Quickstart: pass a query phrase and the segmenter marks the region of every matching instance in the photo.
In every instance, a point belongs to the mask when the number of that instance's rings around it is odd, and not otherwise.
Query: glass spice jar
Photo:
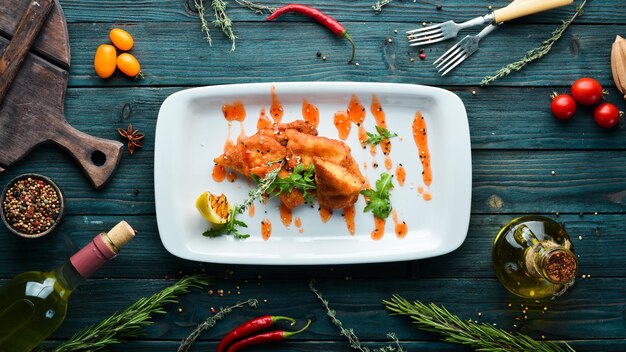
[[[0,215],[4,223],[10,231],[21,237],[28,238],[38,238],[50,233],[58,224],[63,215],[64,209],[64,197],[59,187],[48,177],[37,174],[23,174],[10,181],[4,189],[0,201]]]
[[[562,294],[573,285],[578,268],[578,260],[573,251],[571,240],[564,228],[558,223],[548,218],[540,216],[523,216],[513,220],[503,227],[495,238],[492,256],[494,269],[499,280],[508,291],[519,296],[532,299],[551,298]]]

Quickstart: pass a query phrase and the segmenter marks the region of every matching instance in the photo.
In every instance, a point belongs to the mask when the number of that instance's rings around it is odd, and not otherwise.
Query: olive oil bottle
[[[68,262],[56,269],[48,272],[27,272],[18,275],[0,289],[0,352],[28,352],[37,346],[59,327],[66,317],[68,298],[76,287],[106,262],[116,256],[120,248],[134,236],[135,232],[126,222],[122,221],[107,233],[103,233],[97,236],[86,246],[70,258]]]
[[[550,298],[561,295],[573,284],[578,267],[577,257],[573,252],[572,244],[570,238],[563,227],[556,222],[548,218],[540,216],[524,216],[513,220],[504,227],[495,238],[492,256],[494,269],[499,280],[508,291],[519,296],[533,299]]]

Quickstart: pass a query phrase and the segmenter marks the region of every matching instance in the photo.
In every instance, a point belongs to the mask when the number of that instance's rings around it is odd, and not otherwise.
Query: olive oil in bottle
[[[68,299],[70,295],[77,286],[105,263],[116,256],[120,248],[134,236],[134,231],[126,222],[122,221],[107,233],[103,233],[97,236],[86,246],[70,258],[65,264],[54,270],[47,272],[28,272],[18,275],[0,288],[0,352],[29,352],[43,341],[60,326],[66,317]]]
[[[573,252],[571,240],[563,227],[556,222],[548,218],[540,216],[524,216],[513,220],[504,227],[495,238],[492,256],[494,269],[499,280],[508,291],[519,296],[532,299],[551,298],[563,294],[573,283],[578,267],[577,258]]]

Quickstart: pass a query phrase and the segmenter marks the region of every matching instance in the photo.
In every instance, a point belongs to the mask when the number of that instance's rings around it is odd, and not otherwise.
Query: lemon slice
[[[202,216],[208,221],[213,224],[220,225],[224,224],[228,221],[229,212],[231,208],[225,195],[223,194],[218,196],[209,192],[204,192],[196,199],[196,207]]]

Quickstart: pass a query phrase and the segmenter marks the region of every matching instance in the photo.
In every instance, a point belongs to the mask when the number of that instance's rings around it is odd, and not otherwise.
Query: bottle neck
[[[107,239],[105,234],[100,234],[84,247],[72,256],[69,261],[59,268],[54,271],[60,284],[70,291],[72,290],[85,279],[89,277],[103,265],[107,262],[115,257],[117,253],[112,250],[106,243]]]
[[[81,283],[86,279],[82,276],[80,274],[73,265],[70,260],[60,267],[56,268],[53,272],[58,284],[63,288],[62,296],[67,296]]]

